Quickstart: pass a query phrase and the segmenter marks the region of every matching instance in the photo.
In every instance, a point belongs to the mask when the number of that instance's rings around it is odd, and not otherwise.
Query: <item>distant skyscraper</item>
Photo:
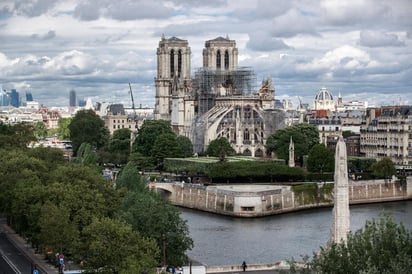
[[[78,102],[78,106],[81,107],[85,107],[86,105],[86,101],[83,97],[82,99],[79,99]]]
[[[76,96],[76,92],[73,90],[71,90],[69,95],[70,97],[70,102],[69,106],[71,107],[75,107],[77,104]]]
[[[19,93],[15,90],[17,89],[12,89],[10,95],[10,105],[14,106],[15,107],[19,107],[20,103],[19,97]]]
[[[31,92],[26,91],[26,102],[33,101],[33,97]]]

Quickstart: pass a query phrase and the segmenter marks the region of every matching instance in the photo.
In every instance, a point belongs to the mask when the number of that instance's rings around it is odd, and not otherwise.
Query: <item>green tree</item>
[[[210,142],[206,151],[206,154],[210,156],[219,157],[219,161],[224,161],[227,156],[234,155],[235,152],[228,141],[225,137],[220,137],[220,138],[213,140]]]
[[[179,157],[184,157],[182,158],[191,157],[193,154],[193,145],[191,141],[188,137],[179,135],[176,140],[179,150]]]
[[[388,179],[389,179],[394,175],[396,174],[396,169],[391,159],[387,157],[386,157],[373,164],[372,166],[373,174],[378,177],[380,178],[384,178],[386,183]]]
[[[155,258],[159,256],[160,252],[154,241],[141,237],[139,233],[132,230],[131,226],[123,222],[117,220],[106,218],[94,218],[91,224],[84,229],[85,239],[85,243],[87,250],[87,256],[85,262],[85,266],[86,270],[94,272],[98,269],[98,273],[105,273],[109,274],[116,273],[133,273],[152,272],[156,266],[156,262]]]
[[[34,133],[35,137],[39,140],[43,140],[44,139],[48,136],[48,132],[44,123],[45,122],[40,121],[34,124]]]
[[[79,110],[73,118],[69,126],[70,134],[74,153],[76,153],[82,143],[88,143],[94,148],[99,149],[105,146],[107,143],[110,135],[108,130],[105,126],[104,121],[92,110]]]
[[[179,157],[180,155],[179,147],[177,141],[176,135],[173,133],[164,133],[157,137],[155,142],[152,148],[152,157],[154,157],[157,161],[158,165],[164,166],[163,165],[163,160],[166,158],[172,158]]]
[[[405,273],[409,273],[412,268],[412,231],[405,228],[403,224],[396,224],[391,217],[384,215],[378,220],[367,221],[364,228],[348,235],[347,243],[332,244],[330,248],[321,248],[320,253],[315,253],[312,261],[308,263],[308,268],[311,273],[367,273],[374,274]]]
[[[165,235],[167,241],[166,246],[167,260],[169,265],[183,265],[189,261],[185,252],[193,247],[193,242],[189,235],[189,230],[186,222],[180,218],[180,212],[167,201],[163,200],[157,193],[151,191],[147,188],[144,180],[132,164],[128,164],[119,176],[117,188],[127,188],[128,191],[123,202],[119,215],[123,220],[132,225],[133,229],[140,232],[143,237],[154,239],[160,249],[163,247],[163,235]],[[158,265],[162,263],[162,255],[156,257]]]
[[[12,149],[15,148],[26,148],[31,142],[35,142],[37,140],[34,134],[34,129],[33,125],[26,123],[18,123],[12,126],[10,125],[6,125],[0,122],[0,148]]]
[[[130,147],[131,130],[126,128],[115,130],[113,134],[109,139],[108,145],[97,152],[98,158],[98,162],[101,164],[112,163],[118,165],[123,165],[127,163],[130,154],[131,146]]]
[[[308,156],[307,163],[307,167],[308,171],[313,172],[332,172],[334,169],[334,154],[332,150],[328,148],[323,144],[315,144],[310,150]]]
[[[88,165],[95,166],[97,162],[97,156],[95,152],[93,151],[92,146],[88,143],[82,143],[78,149],[76,157],[72,160],[73,162],[78,163],[84,165]]]
[[[294,144],[294,150],[295,158],[303,165],[303,156],[308,154],[310,149],[315,145],[319,143],[319,134],[318,130],[315,126],[307,124],[301,123],[303,124],[297,124],[277,131],[269,136],[266,143],[266,147],[267,151],[271,153],[273,152],[281,159],[288,160],[289,154],[289,150],[290,138],[292,137]]]
[[[138,134],[133,144],[132,152],[140,152],[143,156],[152,156],[152,149],[158,137],[163,134],[166,133],[174,134],[171,128],[170,122],[163,120],[145,120],[138,132]]]
[[[60,253],[71,253],[75,250],[71,249],[79,243],[75,243],[79,240],[79,232],[75,224],[70,219],[70,213],[67,209],[52,203],[46,202],[41,209],[41,213],[38,219],[38,224],[40,229],[39,238],[42,244],[48,247],[49,249],[57,251]]]
[[[70,118],[60,118],[58,122],[57,137],[62,140],[66,140],[70,139],[70,131],[69,126],[72,120],[71,116]]]

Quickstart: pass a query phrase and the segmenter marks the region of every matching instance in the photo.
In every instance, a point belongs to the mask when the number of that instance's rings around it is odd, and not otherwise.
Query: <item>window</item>
[[[228,69],[229,67],[229,54],[227,50],[225,52],[224,59],[224,63],[225,69]]]
[[[245,129],[244,134],[244,140],[249,140],[250,136],[249,131],[248,129]]]
[[[173,78],[174,76],[174,52],[173,48],[170,52],[170,78]]]
[[[182,68],[182,52],[179,48],[178,53],[178,76],[180,79]]]
[[[216,60],[216,68],[219,68],[217,69],[221,68],[221,55],[220,50],[217,51]]]
[[[255,207],[253,206],[243,206],[242,208],[241,206],[241,211],[254,211],[255,209]]]

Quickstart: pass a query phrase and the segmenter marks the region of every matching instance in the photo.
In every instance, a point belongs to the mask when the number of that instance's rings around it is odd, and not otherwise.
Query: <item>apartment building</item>
[[[398,170],[405,170],[412,171],[412,105],[406,106],[385,106],[377,108],[371,108],[367,109],[365,118],[362,121],[360,132],[360,151],[362,156],[370,158],[381,159],[385,157],[391,158]]]

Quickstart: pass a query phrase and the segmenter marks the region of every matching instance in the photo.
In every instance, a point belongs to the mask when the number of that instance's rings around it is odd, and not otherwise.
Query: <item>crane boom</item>
[[[134,101],[133,94],[130,82],[129,81],[129,86],[130,92],[132,103],[132,108],[135,113],[135,106]]]

